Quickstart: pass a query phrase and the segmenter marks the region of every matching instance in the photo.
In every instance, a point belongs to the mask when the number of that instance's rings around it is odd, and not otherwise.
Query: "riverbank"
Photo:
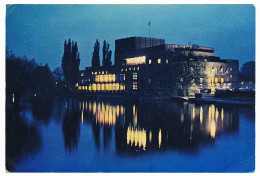
[[[196,102],[206,103],[223,104],[241,105],[251,106],[255,106],[255,100],[254,98],[242,97],[224,98],[217,98],[213,96],[211,97],[196,98],[194,97],[173,97],[174,100],[183,101]]]

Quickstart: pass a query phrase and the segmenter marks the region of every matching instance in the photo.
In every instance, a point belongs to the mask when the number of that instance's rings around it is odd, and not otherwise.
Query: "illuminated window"
[[[224,78],[221,78],[221,83],[224,83]]]
[[[133,90],[137,90],[137,82],[133,82]]]
[[[232,71],[232,68],[230,68],[230,71]]]
[[[127,68],[124,70],[127,71]]]
[[[106,74],[108,74],[108,71],[106,71]]]
[[[168,60],[166,60],[166,64],[168,64]]]
[[[207,62],[207,59],[204,59],[205,62]]]
[[[135,67],[133,67],[134,72],[135,71]]]
[[[95,75],[97,75],[97,72],[95,72]]]
[[[131,67],[129,67],[129,71],[131,71]]]
[[[137,67],[137,70],[139,70],[139,67]]]
[[[85,86],[85,90],[88,90],[88,88],[89,87]]]
[[[199,80],[201,84],[203,82],[203,78],[201,78]]]
[[[133,80],[137,80],[137,73],[133,73]]]
[[[123,68],[122,67],[121,72],[123,72]]]
[[[232,78],[232,75],[230,75],[230,78]]]
[[[84,73],[81,73],[81,76],[84,76]]]
[[[102,71],[102,74],[104,74],[104,71]]]
[[[93,76],[93,71],[92,74]]]
[[[100,71],[97,73],[100,74]]]
[[[153,63],[152,62],[151,58],[149,61],[149,64]]]
[[[78,83],[76,83],[76,87],[78,87]],[[56,81],[56,83],[57,83],[57,82]]]
[[[218,83],[218,78],[215,78],[215,83]]]
[[[159,59],[157,60],[158,64],[161,64],[161,59]]]
[[[81,90],[81,86],[78,86],[78,90]]]
[[[145,56],[141,56],[139,57],[129,58],[125,59],[126,61],[126,65],[134,65],[145,64],[146,58]]]

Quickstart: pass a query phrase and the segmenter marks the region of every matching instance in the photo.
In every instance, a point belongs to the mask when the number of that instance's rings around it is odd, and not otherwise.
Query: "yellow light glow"
[[[223,85],[224,81],[224,78],[221,78],[221,82]]]
[[[161,147],[162,139],[162,133],[160,128],[159,130],[158,137],[158,141],[159,149]]]
[[[215,83],[218,83],[218,78],[215,78]]]
[[[127,145],[132,145],[130,146],[134,145],[135,147],[142,148],[145,150],[146,146],[146,130],[137,128],[136,127],[134,128],[130,126],[127,129],[127,137],[126,135],[127,141]]]
[[[203,122],[203,109],[201,105],[200,110],[200,124],[204,123]]]
[[[152,62],[151,58],[149,61],[149,64],[153,63]]]
[[[134,65],[145,64],[146,58],[146,56],[141,56],[139,57],[129,58],[125,59],[126,61],[126,65]]]
[[[210,133],[212,138],[215,138],[216,130],[216,125],[215,120],[212,120],[211,122]]]
[[[152,131],[150,131],[149,134],[149,141],[151,144],[152,140]]]
[[[166,64],[168,64],[168,60],[166,60]]]
[[[159,59],[157,60],[158,64],[161,64],[161,59]]]
[[[81,90],[81,86],[78,86],[78,90]]]

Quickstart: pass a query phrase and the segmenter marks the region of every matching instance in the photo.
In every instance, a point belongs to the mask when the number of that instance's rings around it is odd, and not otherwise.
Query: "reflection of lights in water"
[[[83,111],[82,109],[81,115],[82,125],[83,123]]]
[[[216,123],[218,120],[219,113],[218,108],[216,108]]]
[[[224,109],[222,107],[221,114],[221,121],[223,121],[224,117]]]
[[[119,105],[117,105],[116,110],[116,115],[119,116]]]
[[[159,130],[158,137],[158,141],[159,149],[161,147],[162,139],[162,133],[160,128]]]
[[[12,94],[13,98],[12,96],[12,101],[14,104],[15,99],[14,94]]]
[[[200,122],[202,125],[203,121],[203,109],[201,105],[200,110]]]
[[[212,138],[215,138],[216,130],[216,125],[215,120],[212,120],[211,123],[210,129],[210,133]]]
[[[208,117],[209,121],[211,118],[211,106],[209,106]]]
[[[140,149],[142,146],[144,150],[146,147],[146,130],[137,128],[132,128],[134,127],[129,126],[127,130],[127,145],[131,144],[129,145],[133,146],[134,145],[135,147],[139,147]]]
[[[182,112],[181,117],[181,123],[183,123],[184,119],[184,114]]]
[[[192,107],[192,120],[194,120],[195,116],[195,107]]]
[[[152,131],[150,131],[149,134],[149,141],[151,144],[152,138]]]

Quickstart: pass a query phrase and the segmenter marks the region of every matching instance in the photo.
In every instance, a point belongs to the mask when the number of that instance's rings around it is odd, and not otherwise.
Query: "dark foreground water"
[[[36,98],[30,103],[23,103],[23,110],[19,113],[14,113],[11,108],[7,108],[6,123],[6,166],[9,171],[22,172],[148,172],[252,172],[255,167],[255,109],[247,107],[225,106],[210,104],[197,104],[184,102],[162,101],[96,100],[82,100],[54,98]]]

